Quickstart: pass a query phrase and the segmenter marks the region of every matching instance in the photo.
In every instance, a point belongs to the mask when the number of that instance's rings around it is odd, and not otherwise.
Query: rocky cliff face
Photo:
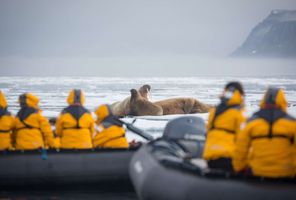
[[[237,50],[232,53],[232,56],[251,57],[292,57],[296,58],[296,11],[282,10],[273,10],[267,18],[256,26],[251,32],[244,43]]]

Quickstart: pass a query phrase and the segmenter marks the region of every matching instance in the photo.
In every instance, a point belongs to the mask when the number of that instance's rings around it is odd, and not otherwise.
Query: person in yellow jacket
[[[103,105],[99,107],[98,108],[95,112],[97,116],[96,124],[97,124],[100,130],[98,130],[93,140],[94,147],[98,148],[129,148],[129,145],[127,140],[125,136],[125,130],[121,125],[114,122],[112,113],[110,107],[107,105]]]
[[[240,131],[242,123],[246,122],[243,112],[244,112],[244,91],[242,85],[238,82],[229,82],[225,87],[223,93],[220,98],[221,101],[219,105],[212,109],[209,114],[209,118],[207,126],[207,136],[203,156],[203,158],[207,161],[209,168],[222,169],[228,171],[233,171],[231,161],[233,153],[235,146],[235,139],[238,132]]]
[[[295,174],[295,167],[296,149],[296,123],[294,118],[287,114],[286,110],[287,108],[287,102],[282,89],[274,88],[269,88],[265,94],[260,106],[260,110],[253,115],[248,121],[246,126],[242,132],[237,135],[236,147],[233,158],[233,165],[236,172],[245,170],[256,176],[275,178],[282,178],[293,177]]]
[[[85,97],[83,92],[79,89],[71,90],[67,99],[69,106],[64,109],[61,113],[56,122],[56,133],[60,138],[60,148],[69,149],[89,149],[93,147],[92,142],[92,138],[94,131],[94,120],[90,112],[83,106],[85,101]]]
[[[12,140],[12,135],[14,127],[14,118],[12,114],[7,110],[7,102],[4,94],[0,89],[0,150],[9,150],[13,149]]]
[[[19,150],[31,150],[41,148],[48,148],[46,147],[54,148],[58,148],[58,139],[54,137],[51,127],[50,123],[49,123],[48,119],[43,116],[41,111],[38,106],[39,100],[37,97],[30,93],[25,93],[20,96],[19,99],[20,106],[21,108],[17,114],[15,121],[15,148]]]

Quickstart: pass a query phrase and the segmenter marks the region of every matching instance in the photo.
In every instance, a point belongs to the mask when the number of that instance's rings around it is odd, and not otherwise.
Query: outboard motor
[[[205,124],[202,118],[193,116],[185,116],[183,117],[177,118],[170,121],[166,126],[164,130],[163,136],[162,138],[166,140],[172,141],[180,145],[184,150],[186,152],[191,156],[189,157],[194,157],[201,158],[203,153],[204,145],[205,141],[206,129]]]

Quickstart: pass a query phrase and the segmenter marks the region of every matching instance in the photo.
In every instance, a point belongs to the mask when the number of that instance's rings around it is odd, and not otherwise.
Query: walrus
[[[130,115],[137,116],[144,116],[151,115],[156,116],[163,115],[163,111],[161,107],[149,101],[145,98],[141,96],[140,92],[134,89],[131,89],[130,92],[131,92],[130,105]]]
[[[126,116],[130,114],[130,102],[131,96],[130,96],[121,101],[116,102],[112,104],[111,103],[111,108],[113,115],[120,117],[122,117]],[[151,86],[149,85],[142,85],[144,86],[140,87],[138,91],[142,98],[146,99],[148,102],[149,98],[149,93],[151,89]]]
[[[151,88],[151,86],[146,84],[147,85],[144,85],[138,90],[140,94],[144,99],[149,100],[149,95]]]
[[[163,113],[163,115],[180,114],[187,114],[200,113],[204,113],[208,112],[211,107],[212,106],[203,103],[193,98],[170,98],[172,99],[167,99],[155,102],[154,103],[154,104],[159,106],[162,107]]]

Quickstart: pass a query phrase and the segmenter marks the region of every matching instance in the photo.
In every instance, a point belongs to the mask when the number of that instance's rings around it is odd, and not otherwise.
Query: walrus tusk
[[[150,90],[147,89],[147,96],[149,101],[152,101],[152,96]]]

